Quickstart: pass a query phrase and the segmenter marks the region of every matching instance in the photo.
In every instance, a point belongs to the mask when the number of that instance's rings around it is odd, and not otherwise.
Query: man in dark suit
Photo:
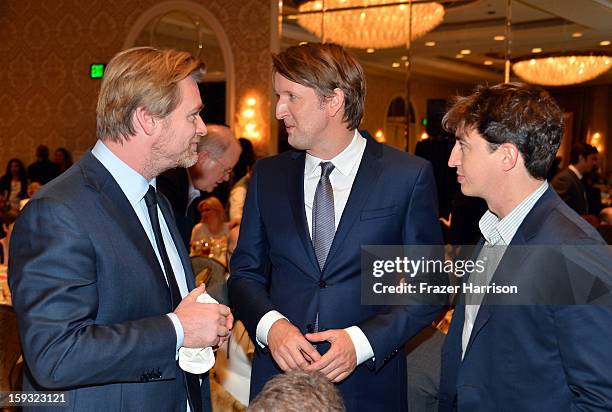
[[[479,222],[482,237],[477,258],[486,262],[484,273],[472,272],[463,286],[517,285],[517,295],[474,294],[467,289],[460,296],[443,349],[439,402],[439,411],[531,411],[608,410],[612,404],[612,375],[609,369],[612,359],[609,343],[612,339],[612,306],[592,303],[599,298],[609,298],[611,254],[596,231],[565,204],[546,182],[546,174],[559,146],[563,128],[562,112],[552,98],[543,90],[517,83],[476,88],[474,95],[458,99],[444,118],[445,127],[456,134],[457,141],[449,159],[449,166],[457,168],[458,180],[465,195],[483,198],[489,207]],[[581,287],[589,282],[588,298],[580,297]],[[601,252],[589,257],[588,252],[596,248]],[[570,289],[568,281],[575,282]]]
[[[59,167],[54,163],[49,160],[49,150],[47,146],[43,145],[39,145],[36,150],[36,161],[28,166],[27,172],[29,180],[33,182],[38,182],[44,185],[59,175],[60,173]]]
[[[229,180],[233,168],[237,162],[240,155],[241,149],[237,139],[228,127],[220,125],[207,125],[207,134],[198,144],[198,161],[189,168],[175,168],[162,173],[157,179],[157,189],[167,197],[172,207],[178,229],[186,247],[189,248],[191,233],[193,228],[200,218],[197,206],[204,192],[211,193],[219,183]]]
[[[431,164],[424,160],[362,137],[357,128],[362,118],[365,92],[365,80],[360,64],[339,46],[332,44],[309,44],[290,48],[274,57],[274,89],[278,97],[276,117],[284,121],[290,144],[296,149],[261,161],[256,164],[247,195],[238,244],[231,261],[230,298],[258,349],[251,374],[251,398],[255,397],[270,378],[283,371],[299,369],[318,370],[338,385],[348,410],[406,410],[406,365],[404,343],[435,318],[440,308],[436,306],[367,306],[361,304],[361,245],[440,244],[441,234],[436,215],[435,186]]]
[[[589,210],[586,191],[583,181],[583,176],[596,170],[597,166],[597,157],[598,153],[596,148],[588,144],[578,143],[572,147],[570,154],[570,165],[555,176],[551,183],[554,189],[565,202],[580,215],[591,213]]]
[[[36,193],[16,222],[10,249],[9,279],[24,355],[24,390],[67,390],[66,407],[76,411],[140,410],[195,412],[209,409],[207,385],[200,386],[199,376],[180,370],[177,361],[180,347],[208,347],[216,345],[228,335],[233,318],[224,305],[197,303],[196,298],[205,290],[201,287],[196,289],[188,255],[173,221],[167,200],[155,190],[155,176],[172,167],[188,167],[197,160],[196,144],[207,130],[199,114],[202,104],[196,82],[202,74],[202,63],[185,52],[147,48],[134,48],[119,53],[108,64],[101,87],[97,109],[97,144],[74,167]],[[38,410],[56,410],[55,403],[34,408]]]

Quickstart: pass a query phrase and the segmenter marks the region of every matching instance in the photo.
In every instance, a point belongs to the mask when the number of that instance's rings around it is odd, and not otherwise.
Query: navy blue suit
[[[439,402],[439,412],[460,411],[605,411],[612,410],[612,352],[609,347],[612,340],[612,306],[547,304],[527,305],[481,305],[462,361],[461,354],[462,331],[464,325],[465,305],[458,304],[443,348]],[[511,242],[511,246],[525,247],[519,254],[508,248],[490,283],[500,284],[519,283],[534,290],[543,285],[537,293],[549,293],[551,298],[567,303],[569,298],[560,295],[572,291],[565,282],[577,273],[565,262],[546,261],[538,251],[537,245],[555,245],[558,251],[565,248],[578,249],[586,245],[602,245],[603,241],[591,225],[582,219],[562,201],[552,188],[548,188],[523,221]],[[607,256],[599,256],[604,261],[610,262],[610,251],[603,249]],[[587,258],[585,265],[596,265]]]
[[[304,152],[291,151],[257,162],[249,187],[238,244],[231,261],[231,275],[229,281],[230,300],[253,340],[259,319],[270,310],[277,310],[303,333],[311,332],[318,312],[319,330],[340,329],[355,325],[361,328],[373,348],[375,360],[360,365],[339,387],[349,411],[368,410],[404,411],[406,407],[406,367],[404,343],[435,318],[439,310],[437,306],[422,306],[390,307],[361,305],[361,245],[437,244],[441,243],[441,233],[436,214],[436,192],[431,165],[427,161],[378,143],[369,137],[361,163],[340,221],[323,272],[318,266],[308,228],[304,204]],[[251,398],[257,394],[271,377],[281,372],[268,351],[257,346],[251,378]],[[329,347],[327,343],[318,345],[319,352],[324,353]]]
[[[9,277],[25,360],[24,377],[24,390],[68,390],[70,410],[83,411],[185,411],[186,397],[183,374],[176,362],[176,334],[172,322],[165,314],[172,311],[169,289],[151,244],[135,212],[114,178],[90,152],[70,169],[38,191],[17,220],[11,241]],[[186,274],[188,289],[194,289],[194,279],[188,255],[173,220],[169,204],[162,195],[159,204],[178,251]],[[41,406],[34,409],[54,411],[58,408]],[[208,399],[206,385],[201,397]]]

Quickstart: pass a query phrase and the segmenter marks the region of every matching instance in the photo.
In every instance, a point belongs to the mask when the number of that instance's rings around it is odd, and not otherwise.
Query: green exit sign
[[[103,64],[91,64],[90,67],[90,78],[94,79],[98,78],[102,78],[103,76],[105,65]]]

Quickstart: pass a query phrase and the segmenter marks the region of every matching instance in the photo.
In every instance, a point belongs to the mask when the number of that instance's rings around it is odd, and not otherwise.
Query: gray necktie
[[[316,188],[313,207],[313,229],[312,227],[314,249],[321,270],[323,270],[327,256],[331,247],[335,233],[335,219],[333,191],[329,177],[335,166],[330,162],[321,162],[321,176]]]

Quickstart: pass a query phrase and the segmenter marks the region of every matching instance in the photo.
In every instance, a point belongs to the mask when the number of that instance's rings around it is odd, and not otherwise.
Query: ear
[[[327,112],[330,117],[334,117],[340,113],[343,114],[343,111],[345,98],[344,92],[339,88],[335,88],[331,96],[326,98],[326,108]]]
[[[136,108],[133,117],[133,122],[137,129],[141,129],[144,133],[148,135],[152,135],[155,131],[156,126],[161,122],[149,113],[145,107],[140,106]]]
[[[498,149],[500,156],[501,156],[502,168],[505,172],[512,170],[516,165],[519,158],[520,153],[516,145],[509,143],[503,143]]]

